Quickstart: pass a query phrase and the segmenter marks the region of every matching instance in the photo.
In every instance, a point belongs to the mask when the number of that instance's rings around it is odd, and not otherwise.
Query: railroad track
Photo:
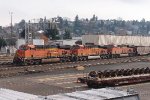
[[[110,61],[116,59],[114,60],[127,59],[131,59],[138,58],[136,59],[142,58],[146,58],[150,57],[150,56],[137,56],[135,57],[127,57],[119,58],[105,59],[93,59],[87,60],[90,61],[95,61],[95,60],[99,62],[99,61],[102,62],[106,60],[109,62]],[[5,59],[7,60],[3,59],[5,60],[0,59],[0,68],[2,64],[3,65],[12,65],[13,63],[12,59]],[[55,65],[56,64],[56,65],[59,64],[65,64],[76,63],[80,63],[84,62],[82,63],[86,62],[88,61],[77,61],[79,62],[65,62],[61,63],[57,62],[52,63]],[[45,64],[44,62],[42,65]],[[50,64],[49,62],[48,64]],[[35,64],[34,66],[36,66]],[[55,63],[55,64],[54,64],[54,63]]]
[[[0,60],[0,66],[5,65],[12,65],[13,64],[12,61],[3,61],[1,62]]]
[[[13,59],[15,57],[11,56],[0,56],[0,59]]]
[[[139,56],[137,57],[129,57],[121,58],[111,59],[95,60],[84,61],[74,62],[59,63],[45,64],[37,65],[21,66],[15,66],[10,64],[8,65],[4,65],[0,66],[0,77],[8,77],[18,75],[26,74],[37,73],[44,72],[48,72],[56,70],[71,68],[76,68],[78,66],[90,67],[98,65],[112,64],[121,63],[127,63],[132,62],[147,61],[145,60],[149,57],[147,56]]]
[[[119,58],[105,59],[94,59],[86,61],[71,62],[66,62],[62,63],[56,62],[58,63],[54,62],[56,63],[46,63],[48,64],[44,63],[39,65],[27,65],[30,66],[39,66],[43,65],[41,66],[46,65],[59,65],[59,64],[63,65],[68,64],[72,64],[77,63],[75,64],[80,63],[91,62],[95,61],[93,62],[104,62],[104,64],[107,60],[108,63],[112,63],[110,62],[116,60],[116,62],[120,62],[120,60],[124,60],[124,62],[128,62],[129,60],[134,61],[135,60],[136,61],[140,59],[140,60],[143,59],[141,60],[145,60],[150,56],[137,56],[135,57],[129,57]],[[1,63],[0,61],[0,65],[12,65],[13,68],[14,64],[13,66],[12,63],[12,61],[2,61]],[[19,65],[18,67],[20,67]]]
[[[13,61],[13,56],[0,56],[0,66],[3,65],[11,65]]]

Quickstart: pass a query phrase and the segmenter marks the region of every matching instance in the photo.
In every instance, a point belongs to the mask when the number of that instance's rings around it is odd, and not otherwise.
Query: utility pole
[[[12,41],[13,43],[12,38],[13,40],[12,36],[13,30],[12,20],[13,12],[9,12],[10,16],[11,23],[10,24],[11,32],[10,37],[11,35],[10,40],[9,46],[10,44],[9,51],[11,48],[12,53],[14,52],[13,47],[12,45],[13,45]],[[11,47],[11,46],[12,46],[12,47]]]
[[[25,22],[25,43],[27,43],[27,30],[26,27],[27,29],[26,21]]]
[[[11,20],[11,39],[12,37],[13,30],[12,27],[12,18],[13,12],[8,13],[10,14]]]

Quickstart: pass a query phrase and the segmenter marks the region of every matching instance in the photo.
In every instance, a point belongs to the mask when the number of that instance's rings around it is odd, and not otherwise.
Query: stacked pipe
[[[138,68],[134,69],[136,68],[128,69],[121,69],[111,70],[97,71],[92,71],[87,75],[90,77],[91,77],[95,78],[93,77],[104,78],[116,77],[123,76],[128,76],[135,75],[146,74],[150,73],[150,68],[146,67],[148,68]]]
[[[91,71],[88,75],[88,77],[83,78],[79,78],[77,79],[81,82],[87,83],[88,87],[96,88],[99,87],[113,86],[133,84],[137,83],[146,82],[150,81],[150,68],[146,67],[148,68],[142,68],[122,69],[110,70],[98,71]]]

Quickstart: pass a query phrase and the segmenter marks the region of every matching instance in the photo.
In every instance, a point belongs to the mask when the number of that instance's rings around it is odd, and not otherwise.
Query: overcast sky
[[[13,23],[18,22],[22,19],[25,19],[26,21],[30,19],[38,18],[46,16],[48,18],[59,16],[68,17],[72,19],[72,21],[77,14],[78,14],[80,18],[91,18],[93,14],[97,15],[99,19],[116,19],[119,17],[124,18],[122,19],[128,20],[135,19],[140,20],[143,18],[147,19],[145,20],[150,20],[150,0],[0,0],[0,25],[5,26],[10,24],[10,17],[9,12],[13,12]]]

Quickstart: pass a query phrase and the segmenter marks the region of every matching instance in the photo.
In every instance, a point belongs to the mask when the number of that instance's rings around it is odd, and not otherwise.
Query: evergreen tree
[[[20,34],[19,32],[20,36],[20,37],[25,39],[25,28]]]
[[[60,39],[59,34],[59,32],[57,28],[56,24],[52,23],[49,22],[49,29],[46,30],[46,34],[45,35],[49,38],[53,40],[57,40]]]
[[[17,40],[13,38],[10,38],[6,40],[8,45],[12,46],[16,45],[16,42]]]
[[[2,46],[3,47],[7,45],[5,40],[2,38],[0,38],[0,50]]]
[[[71,39],[71,34],[69,29],[65,29],[65,33],[64,34],[63,39]]]
[[[73,29],[75,34],[77,35],[81,35],[82,33],[83,26],[81,25],[82,21],[80,20],[79,19],[78,14],[75,18],[74,25]]]
[[[97,17],[95,15],[95,13],[91,19],[91,21],[96,21],[97,19]]]
[[[64,22],[64,26],[67,27],[69,27],[68,20],[65,20]]]
[[[58,16],[58,18],[57,16],[59,24],[58,25],[61,30],[63,27],[63,18]]]

